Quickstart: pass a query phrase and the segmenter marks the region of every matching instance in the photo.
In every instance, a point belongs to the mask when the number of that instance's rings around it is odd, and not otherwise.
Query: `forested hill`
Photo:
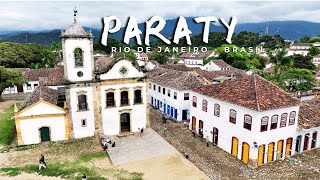
[[[286,39],[297,40],[301,38],[306,36],[310,37],[315,36],[320,34],[320,23],[316,23],[304,21],[269,21],[271,22],[255,23],[249,23],[237,24],[235,32],[238,33],[242,31],[245,31],[264,34],[265,32],[266,26],[268,26],[269,35],[279,34]],[[11,35],[4,35],[0,33],[0,42],[34,43],[39,44],[44,44],[48,45],[52,42],[61,42],[59,37],[61,32],[60,30],[52,30],[50,31],[46,31],[35,33],[28,33],[24,32],[19,34]],[[173,19],[167,21],[165,28],[160,32],[166,37],[172,37],[176,26],[177,19]],[[192,17],[187,18],[187,20],[189,27],[193,34],[191,35],[196,35],[202,33],[202,25],[198,24],[194,22]],[[122,41],[125,29],[126,28],[121,28],[119,32],[112,34],[109,36]],[[100,39],[101,29],[97,29],[85,27],[85,31],[91,29],[96,41],[99,37]],[[220,23],[216,23],[210,26],[210,31],[213,32],[213,31],[224,32],[224,28],[217,25]],[[145,23],[138,24],[140,30],[143,31],[144,35]]]

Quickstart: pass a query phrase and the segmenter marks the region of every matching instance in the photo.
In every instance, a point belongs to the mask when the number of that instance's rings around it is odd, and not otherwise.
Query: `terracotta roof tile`
[[[60,79],[64,78],[64,68],[62,67],[57,67],[53,68],[47,68],[39,69],[21,68],[17,68],[17,70],[19,70],[22,72],[23,76],[26,81],[39,81],[39,78],[42,77],[52,77]]]
[[[43,100],[53,104],[57,104],[58,98],[58,91],[44,86],[38,86],[32,93],[28,95],[28,96],[24,101],[19,107],[18,110],[20,111],[39,101],[39,100]]]
[[[311,100],[303,101],[303,103],[300,107],[299,113],[298,126],[303,128],[306,129],[307,129],[320,126],[320,99],[315,98]]]
[[[282,108],[288,107],[295,106],[299,105],[300,101],[273,84],[261,77],[257,75],[252,75],[241,78],[237,78],[231,79],[219,84],[212,85],[193,88],[193,91],[211,97],[227,102],[239,105],[255,111],[264,111]]]
[[[187,71],[188,72],[183,71],[179,71],[167,69],[163,72],[160,72],[161,74],[157,76],[156,75],[150,79],[150,81],[159,85],[167,87],[170,87],[174,89],[181,90],[189,90],[197,86],[201,85],[205,85],[209,84],[209,81],[208,81],[204,78],[195,72]]]
[[[218,60],[214,60],[210,62],[213,63],[219,67],[220,68],[230,68],[231,66],[221,59]]]

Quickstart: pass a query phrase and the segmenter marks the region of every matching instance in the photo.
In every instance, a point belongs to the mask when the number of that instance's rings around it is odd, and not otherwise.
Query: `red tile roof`
[[[20,111],[39,101],[39,100],[43,100],[53,104],[57,104],[58,98],[58,91],[44,86],[38,86],[32,93],[28,95],[28,96],[24,101],[19,107],[18,110]]]
[[[303,101],[303,103],[300,107],[299,113],[298,126],[303,128],[306,129],[307,129],[320,126],[320,99],[315,98],[311,100]]]
[[[213,52],[214,51],[208,51],[206,52],[190,53],[182,53],[184,54],[180,55],[180,58],[187,59],[204,59],[211,55]]]
[[[40,81],[40,78],[43,78],[42,82],[44,83],[47,82],[51,85],[58,85],[56,84],[51,82],[51,79],[58,79],[54,81],[63,84],[64,82],[64,68],[62,67],[56,67],[54,68],[47,68],[39,69],[21,68],[17,68],[17,70],[19,70],[22,72],[23,76],[26,81]],[[42,84],[45,85],[47,84]]]
[[[241,78],[231,79],[224,82],[220,84],[216,84],[207,86],[202,86],[194,88],[193,91],[211,97],[227,102],[239,105],[255,111],[264,111],[295,106],[299,105],[300,101],[273,84],[272,83],[257,75],[252,75]]]

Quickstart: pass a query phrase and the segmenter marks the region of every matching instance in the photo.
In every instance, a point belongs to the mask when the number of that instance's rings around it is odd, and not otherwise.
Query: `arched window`
[[[203,111],[207,112],[207,100],[203,99],[202,105],[202,109]]]
[[[138,89],[134,91],[134,104],[141,104],[142,102],[142,98],[141,91],[142,90]]]
[[[129,100],[128,91],[122,91],[121,94],[121,106],[129,105]]]
[[[252,117],[249,115],[245,115],[244,118],[244,128],[250,130],[251,130],[252,124]]]
[[[294,125],[295,123],[296,112],[294,111],[293,110],[290,114],[289,119],[289,125]]]
[[[273,115],[271,118],[271,124],[270,129],[273,130],[271,129],[276,129],[277,128],[278,116],[279,115]]]
[[[218,117],[220,116],[220,105],[218,104],[214,104],[214,115]]]
[[[230,109],[229,121],[232,123],[236,124],[236,111],[232,109]]]
[[[81,94],[79,95],[78,96],[78,110],[83,111],[88,110],[87,104],[87,100],[86,95],[82,94]]]
[[[74,51],[75,66],[83,66],[83,52],[80,48],[76,48]]]
[[[115,105],[115,103],[114,92],[108,92],[106,95],[106,107],[114,107]]]
[[[268,120],[269,120],[268,116],[264,116],[266,117],[261,118],[261,132],[266,131],[267,131],[268,127]]]
[[[283,127],[285,127],[287,122],[287,118],[288,114],[286,113],[284,113],[281,115],[280,128]]]
[[[193,107],[197,107],[197,97],[195,96],[193,96],[193,102],[192,100],[193,104]]]

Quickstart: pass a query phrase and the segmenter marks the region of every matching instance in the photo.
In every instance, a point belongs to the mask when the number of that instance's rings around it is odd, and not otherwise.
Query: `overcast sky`
[[[302,20],[316,22],[320,22],[320,1],[297,1],[293,2],[285,1],[265,1],[261,2],[249,1],[227,1],[229,2],[217,1],[212,2],[206,1],[197,2],[185,1],[177,1],[175,2],[161,1],[152,2],[148,1],[120,1],[87,2],[83,1],[55,2],[27,2],[0,2],[0,30],[45,30],[65,28],[73,22],[73,8],[76,4],[78,11],[78,21],[81,25],[94,28],[101,28],[101,18],[104,16],[116,16],[122,20],[123,26],[128,16],[135,16],[139,22],[144,22],[152,16],[158,15],[166,19],[172,19],[181,16],[214,16],[218,18],[222,17],[228,19],[232,16],[238,17],[238,23],[251,22],[258,22],[282,20]]]

